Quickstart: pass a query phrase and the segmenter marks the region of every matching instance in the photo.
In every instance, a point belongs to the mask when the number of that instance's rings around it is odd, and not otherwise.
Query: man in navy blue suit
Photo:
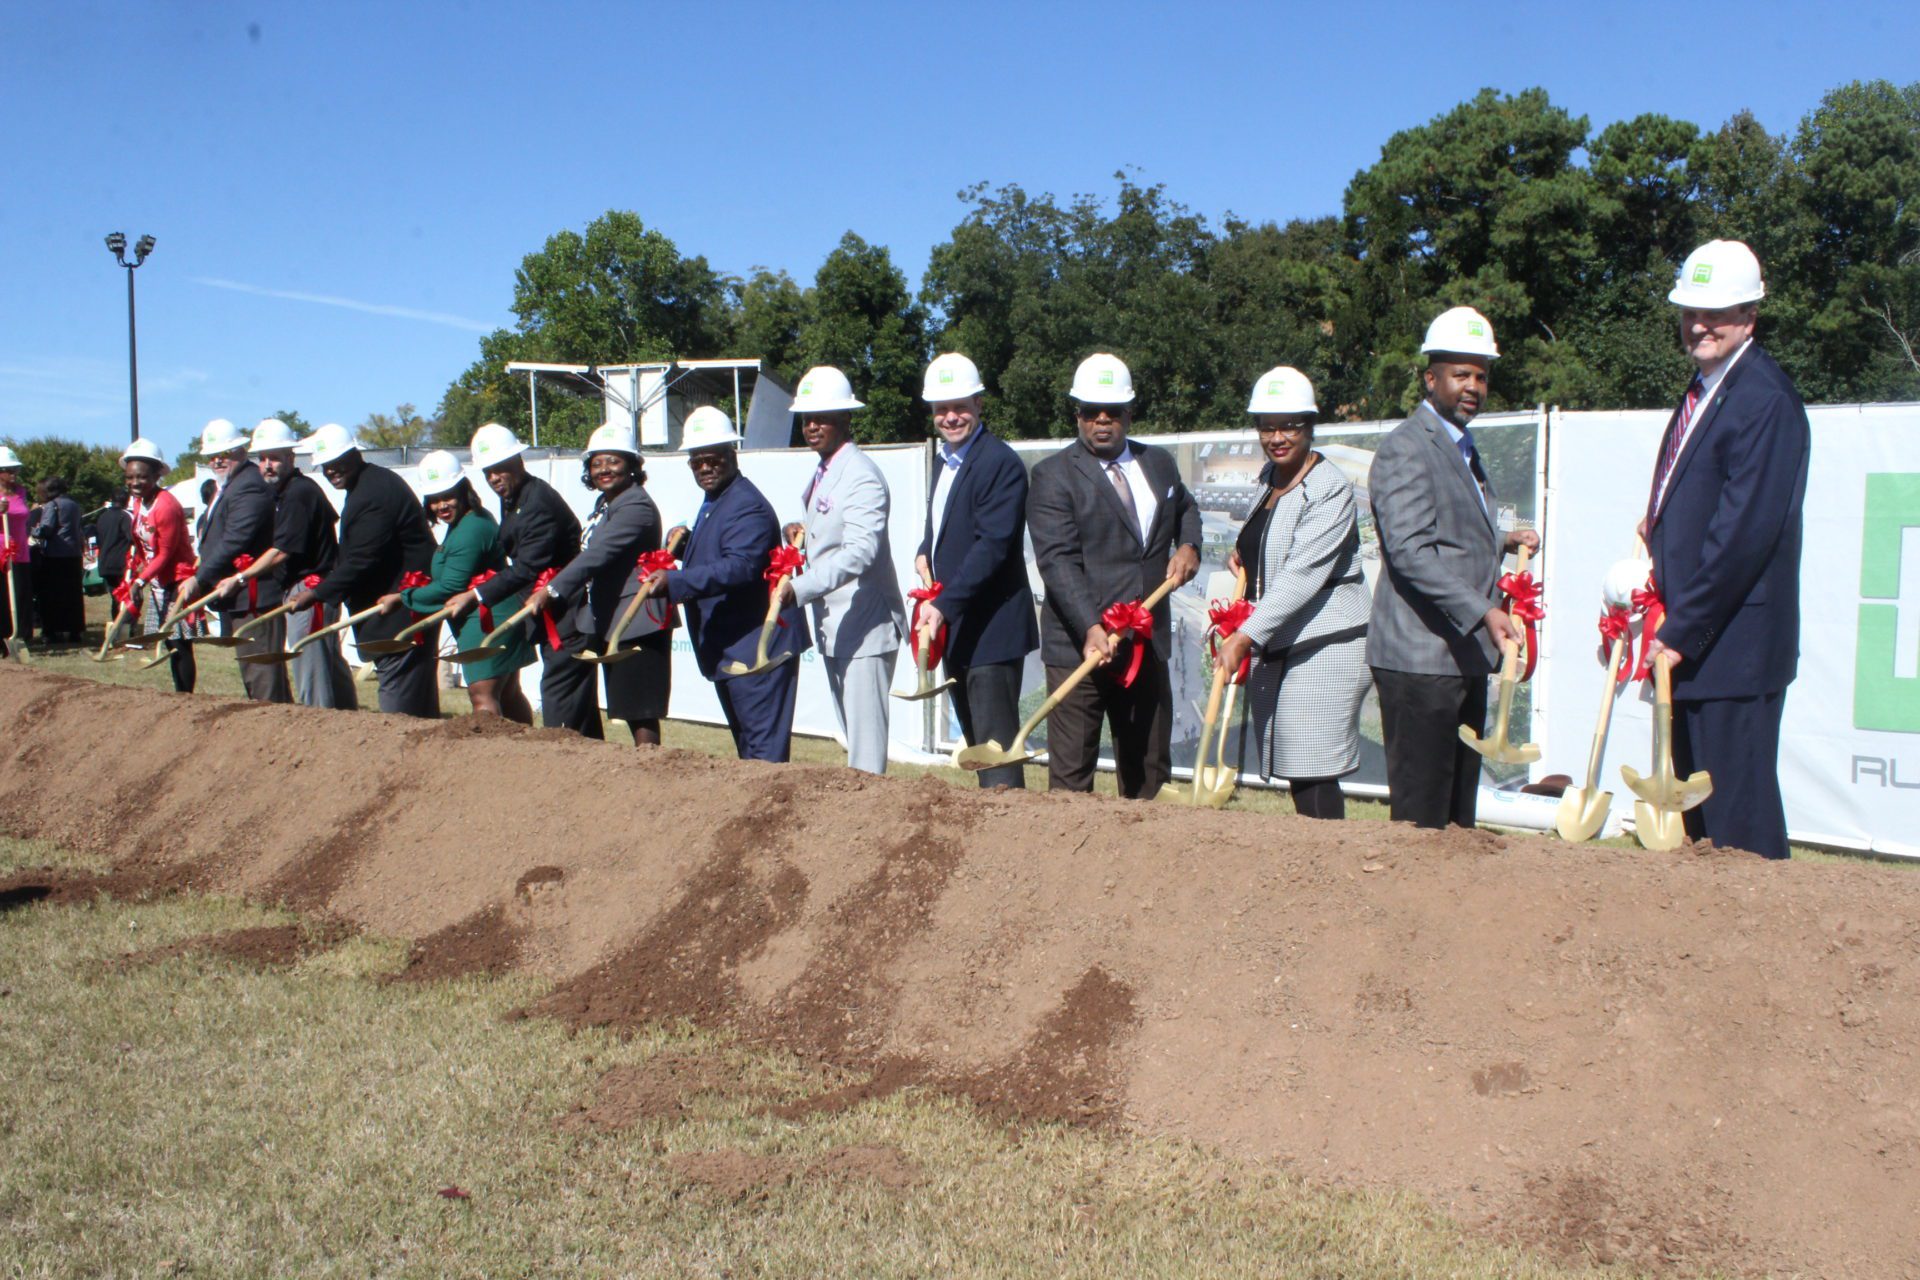
[[[683,606],[696,661],[703,676],[713,681],[740,759],[788,761],[798,679],[798,654],[812,646],[802,611],[792,606],[782,610],[767,653],[770,659],[786,654],[788,659],[758,674],[729,676],[723,663],[754,664],[768,605],[770,585],[765,577],[770,554],[782,537],[772,504],[739,472],[737,448],[740,437],[722,412],[702,407],[688,417],[682,443],[696,482],[706,496],[683,549],[681,569],[657,572],[648,579],[651,592],[665,591],[668,601]]]
[[[919,573],[941,584],[939,597],[922,603],[918,616],[920,630],[929,634],[946,625],[945,672],[955,683],[950,695],[965,738],[971,745],[994,741],[1010,746],[1020,721],[1018,705],[1025,655],[1038,648],[1038,626],[1023,553],[1028,475],[1016,452],[981,424],[984,390],[975,364],[962,354],[942,354],[927,367],[923,387],[938,438],[926,523],[915,562]],[[1015,764],[979,770],[980,786],[1024,787],[1024,766]]]
[[[1665,615],[1652,648],[1653,660],[1671,662],[1674,697],[1674,766],[1681,775],[1704,768],[1714,782],[1711,798],[1684,816],[1689,836],[1779,859],[1789,855],[1777,760],[1785,691],[1797,669],[1802,511],[1810,453],[1810,428],[1802,402],[1789,377],[1753,339],[1758,301],[1765,295],[1759,264],[1745,243],[1713,240],[1690,254],[1668,299],[1680,308],[1681,340],[1698,369],[1668,426],[1655,466],[1644,530]]]

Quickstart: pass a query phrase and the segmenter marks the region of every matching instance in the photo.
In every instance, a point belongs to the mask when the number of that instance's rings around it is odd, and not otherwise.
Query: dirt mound
[[[684,1015],[858,1070],[861,1083],[803,1104],[829,1108],[914,1082],[949,1087],[1011,1111],[1101,1119],[1208,1141],[1338,1183],[1407,1186],[1494,1232],[1575,1254],[1679,1265],[1889,1278],[1920,1271],[1920,1105],[1908,1083],[1920,1034],[1920,877],[1898,867],[1784,864],[1696,849],[1668,856],[1468,832],[1439,833],[870,778],[839,769],[744,764],[696,755],[279,707],[234,707],[0,669],[0,830],[114,856],[124,871],[232,893],[284,897],[375,931],[420,940],[489,940],[488,955],[556,980],[539,1011],[581,1025],[627,1026]]]
[[[348,939],[355,930],[342,922],[322,922],[315,926],[301,923],[251,927],[220,934],[201,935],[167,945],[129,953],[122,959],[125,964],[145,964],[193,954],[208,954],[260,968],[288,966],[331,949]]]
[[[490,904],[467,918],[447,926],[414,943],[406,966],[393,980],[407,982],[439,981],[471,975],[497,975],[512,968],[520,956],[520,933],[508,919],[504,906]]]

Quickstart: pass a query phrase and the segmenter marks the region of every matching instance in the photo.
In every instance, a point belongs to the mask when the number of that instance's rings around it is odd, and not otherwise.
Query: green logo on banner
[[[1909,529],[1914,531],[1913,554],[1920,557],[1920,473],[1867,475],[1863,538],[1854,699],[1855,728],[1920,734],[1920,638],[1910,639],[1907,653],[1900,652],[1899,623],[1902,611],[1920,610],[1920,598],[1901,598],[1902,560]],[[1915,566],[1911,576],[1920,581],[1920,566]]]

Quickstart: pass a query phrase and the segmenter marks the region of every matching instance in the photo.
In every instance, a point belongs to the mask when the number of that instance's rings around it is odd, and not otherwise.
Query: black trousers
[[[381,655],[375,658],[379,711],[428,719],[439,719],[440,711],[436,680],[438,659],[434,646],[414,644],[401,653]]]
[[[30,562],[36,597],[36,609],[42,633],[50,639],[79,640],[84,632],[83,562],[79,556],[55,556],[39,554]]]
[[[4,588],[5,584],[0,584],[0,643],[16,631],[16,621],[9,609],[9,598],[18,608],[17,631],[19,640],[24,643],[32,640],[34,619],[34,589],[31,562],[14,564],[4,571],[9,575],[12,589],[10,595]]]
[[[1381,709],[1391,818],[1421,827],[1474,826],[1482,757],[1458,738],[1462,724],[1484,733],[1488,698],[1486,676],[1441,676],[1372,669]]]
[[[1705,802],[1682,815],[1689,838],[1711,839],[1716,846],[1744,849],[1774,859],[1790,857],[1786,824],[1778,774],[1778,751],[1785,696],[1782,691],[1753,697],[1674,702],[1673,751],[1675,771],[1682,776],[1701,769],[1710,772],[1714,790]]]
[[[541,714],[544,727],[570,729],[590,739],[604,740],[605,733],[599,702],[599,665],[580,661],[565,652],[548,646],[543,640],[540,646],[543,668],[541,680]]]
[[[1023,660],[958,667],[947,663],[946,674],[956,682],[948,693],[968,745],[976,745],[993,741],[1009,747],[1020,723],[1019,700]],[[980,770],[977,776],[981,787],[1005,786],[1024,789],[1024,765],[1014,764]]]
[[[1122,645],[1114,662],[1097,669],[1069,693],[1048,717],[1049,790],[1092,792],[1103,721],[1111,728],[1119,794],[1127,799],[1152,799],[1171,776],[1171,738],[1172,706],[1166,663],[1147,646],[1135,681],[1125,689],[1119,684],[1132,658],[1130,645]],[[1056,690],[1074,668],[1047,666],[1046,672],[1048,691]]]

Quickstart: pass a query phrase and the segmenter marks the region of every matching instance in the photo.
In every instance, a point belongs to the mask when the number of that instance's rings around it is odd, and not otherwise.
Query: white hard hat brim
[[[796,402],[791,409],[794,414],[838,412],[846,412],[866,408],[864,402],[851,398],[840,400],[829,399],[805,403]]]
[[[335,448],[328,448],[317,446],[309,451],[314,461],[315,465],[324,466],[339,459],[349,452],[358,452],[359,448],[358,442],[350,442],[342,446]]]
[[[1746,291],[1733,298],[1726,298],[1713,295],[1707,290],[1697,290],[1686,284],[1675,285],[1668,295],[1668,301],[1673,305],[1700,310],[1719,310],[1760,302],[1765,296],[1764,285],[1752,291]]]
[[[1110,405],[1131,405],[1137,397],[1130,390],[1123,395],[1110,392],[1076,392],[1070,392],[1070,397],[1078,403]]]
[[[516,440],[513,445],[509,448],[490,454],[485,463],[481,464],[483,470],[490,469],[524,453],[529,446],[525,443]]]

